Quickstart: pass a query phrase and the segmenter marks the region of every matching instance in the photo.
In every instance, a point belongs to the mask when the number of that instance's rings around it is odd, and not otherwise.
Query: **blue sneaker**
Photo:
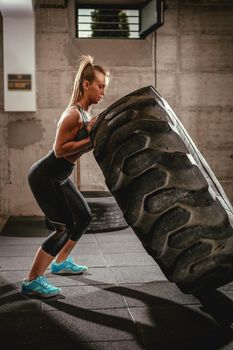
[[[41,275],[34,279],[30,281],[26,279],[23,280],[22,289],[21,288],[22,294],[30,296],[36,296],[43,297],[47,298],[59,295],[61,290],[60,288],[54,286],[49,283],[46,277]]]
[[[54,274],[81,274],[88,270],[87,266],[78,265],[75,263],[74,262],[72,257],[68,257],[67,259],[60,263],[56,263],[55,261],[52,262],[51,267],[51,272]]]

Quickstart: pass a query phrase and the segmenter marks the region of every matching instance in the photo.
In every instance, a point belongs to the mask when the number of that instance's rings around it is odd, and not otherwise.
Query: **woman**
[[[51,285],[43,274],[51,262],[51,272],[56,274],[63,273],[80,274],[87,270],[86,266],[77,265],[69,255],[79,239],[85,231],[89,224],[91,219],[91,211],[86,201],[69,178],[74,167],[75,162],[83,154],[93,149],[89,133],[97,118],[91,118],[89,112],[92,104],[96,104],[101,100],[104,95],[106,86],[108,82],[108,72],[101,66],[93,64],[93,58],[90,56],[82,56],[79,68],[74,82],[74,86],[72,96],[69,105],[63,113],[57,125],[57,130],[53,148],[47,155],[35,163],[31,168],[29,172],[28,179],[30,187],[38,204],[45,215],[54,226],[54,230],[51,234],[43,243],[37,252],[29,274],[23,281],[22,288],[22,293],[26,295],[35,295],[43,297],[49,297],[57,295],[61,292],[61,289]]]

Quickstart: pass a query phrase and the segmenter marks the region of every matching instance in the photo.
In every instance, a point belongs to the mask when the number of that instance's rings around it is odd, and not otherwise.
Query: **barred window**
[[[109,38],[142,39],[164,24],[164,9],[168,7],[165,4],[164,0],[138,0],[122,1],[113,0],[110,6],[110,1],[95,0],[94,5],[90,3],[87,5],[85,0],[76,0],[76,36],[79,38]]]
[[[82,38],[120,38],[135,39],[139,38],[139,31],[140,27],[139,18],[139,9],[123,9],[115,8],[117,9],[103,8],[77,8],[77,37]]]

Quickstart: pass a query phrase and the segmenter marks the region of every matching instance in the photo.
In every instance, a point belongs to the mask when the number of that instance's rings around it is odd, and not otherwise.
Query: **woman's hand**
[[[96,116],[92,118],[89,122],[87,126],[88,133],[90,133],[91,130],[93,126],[97,120],[98,116]]]

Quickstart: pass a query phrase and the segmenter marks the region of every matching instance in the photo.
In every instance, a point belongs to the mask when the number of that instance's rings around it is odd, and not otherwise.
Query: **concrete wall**
[[[218,1],[212,0],[193,1],[183,0],[168,0],[168,9],[165,14],[165,25],[157,31],[156,40],[156,85],[158,90],[168,102],[182,122],[213,171],[223,187],[231,202],[233,203],[233,72],[233,3],[227,0]]]
[[[36,63],[37,103],[38,109],[36,113],[5,113],[3,107],[2,86],[3,82],[2,75],[3,66],[2,57],[2,22],[0,22],[0,113],[0,135],[1,145],[0,158],[1,170],[0,185],[1,207],[0,215],[41,215],[41,212],[28,187],[27,176],[30,166],[50,150],[54,140],[56,124],[71,95],[73,80],[75,76],[78,64],[78,59],[81,54],[92,54],[95,58],[95,62],[101,64],[110,70],[112,79],[105,98],[103,102],[93,109],[93,114],[97,114],[114,101],[129,92],[145,85],[155,84],[154,57],[154,33],[145,40],[117,40],[79,39],[75,38],[74,0],[70,0],[68,9],[48,9],[36,8],[35,16],[36,20]],[[106,189],[103,176],[91,152],[82,157],[80,164],[81,170],[81,190],[99,190]],[[73,172],[73,180],[76,181],[78,168]]]
[[[195,1],[181,0],[168,0],[168,9],[165,14],[165,24],[156,33],[151,35],[145,40],[88,40],[75,38],[74,2],[70,0],[68,9],[36,9],[36,53],[37,103],[38,109],[36,113],[5,113],[3,107],[3,86],[2,19],[0,15],[0,204],[0,215],[42,215],[28,187],[27,174],[31,164],[47,153],[51,147],[54,139],[56,124],[62,112],[69,100],[78,62],[78,57],[84,53],[93,55],[96,62],[110,69],[112,79],[105,100],[92,111],[95,115],[115,100],[136,88],[155,83],[155,69],[156,71],[156,86],[177,114],[223,186],[229,198],[233,203],[233,137],[232,99],[233,83],[233,25],[232,21],[233,5],[230,1],[202,0]],[[91,153],[81,158],[81,189],[106,189],[103,176]],[[72,177],[76,181],[77,167]]]

